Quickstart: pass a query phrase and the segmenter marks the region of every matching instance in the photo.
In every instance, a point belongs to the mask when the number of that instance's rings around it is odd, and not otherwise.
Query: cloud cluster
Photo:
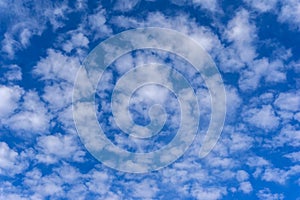
[[[285,33],[299,34],[300,24],[300,3],[296,0],[289,0],[282,2],[275,0],[266,1],[244,0],[244,4],[238,6],[219,1],[173,0],[167,4],[170,8],[159,7],[156,1],[117,1],[111,5],[96,3],[92,6],[88,1],[80,0],[72,2],[64,1],[57,3],[18,0],[11,3],[0,1],[1,32],[0,91],[0,199],[196,199],[219,199],[233,197],[247,199],[295,199],[300,197],[286,188],[291,185],[298,190],[300,186],[300,151],[300,125],[299,54],[296,47],[282,39]],[[96,92],[102,98],[109,99],[109,91],[113,90],[116,76],[122,76],[129,70],[142,64],[155,62],[178,66],[179,71],[188,77],[198,96],[201,114],[199,132],[192,145],[185,154],[172,164],[160,170],[143,174],[132,174],[115,171],[98,162],[85,148],[78,137],[73,120],[72,105],[72,97],[74,82],[78,70],[87,54],[101,41],[123,30],[150,26],[173,29],[187,35],[201,45],[210,54],[220,70],[225,84],[227,99],[227,117],[221,137],[212,152],[205,158],[199,160],[198,153],[207,129],[211,111],[211,99],[204,80],[195,75],[189,64],[177,61],[164,52],[154,53],[150,50],[146,52],[139,51],[120,57],[103,77],[98,86],[102,89]],[[177,106],[176,102],[171,101],[164,91],[151,87],[137,92],[131,103],[136,105],[133,119],[142,116],[147,120],[147,113],[140,104],[147,97],[156,102],[162,101],[171,108]],[[288,24],[290,29],[280,29],[275,37],[271,32],[262,33],[265,27],[260,20],[272,15],[276,24],[279,28]],[[99,116],[104,116],[100,121],[115,130],[116,124],[113,117],[102,115],[110,109],[110,103],[101,102]],[[128,147],[128,137],[122,137],[112,132],[115,141],[119,147]],[[178,123],[179,118],[174,116],[168,123]],[[209,26],[201,17],[211,19]],[[146,143],[137,143],[142,151]],[[51,43],[40,44],[38,38]],[[150,69],[143,77],[152,76]],[[149,6],[149,11],[143,8],[144,4]],[[158,148],[165,143],[158,141]],[[90,111],[82,109],[82,115]],[[122,87],[130,87],[129,83]]]

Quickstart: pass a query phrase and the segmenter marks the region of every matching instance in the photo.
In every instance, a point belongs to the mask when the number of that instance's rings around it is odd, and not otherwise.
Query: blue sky
[[[271,0],[267,1],[251,0],[228,1],[210,0],[184,0],[158,1],[148,0],[100,1],[78,0],[70,1],[0,0],[0,195],[0,199],[183,199],[262,199],[267,200],[300,199],[300,20],[300,2],[296,0]],[[144,126],[151,122],[151,117],[147,113],[151,105],[160,104],[165,109],[166,121],[158,134],[144,140],[133,138],[123,133],[112,113],[111,100],[117,81],[134,67],[155,62],[170,66],[187,78],[197,97],[200,110],[198,133],[193,142],[184,154],[174,162],[159,170],[145,173],[127,173],[108,167],[98,160],[86,149],[77,132],[73,118],[72,95],[77,72],[90,52],[100,43],[123,31],[147,27],[155,27],[171,29],[186,35],[202,46],[215,63],[223,80],[226,93],[226,117],[221,136],[211,152],[202,159],[198,154],[210,121],[213,103],[205,81],[184,58],[158,49],[136,50],[121,56],[109,66],[97,84],[96,103],[95,111],[100,125],[113,144],[130,152],[150,152],[161,148],[171,142],[179,128],[182,117],[177,95],[160,85],[145,86],[133,91],[129,104],[129,113],[134,123]],[[159,80],[164,71],[159,71],[157,77],[150,67],[144,76]],[[156,110],[157,123],[164,120],[160,110]]]

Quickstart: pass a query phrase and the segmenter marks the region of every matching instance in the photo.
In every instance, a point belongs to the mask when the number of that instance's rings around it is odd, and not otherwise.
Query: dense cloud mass
[[[93,1],[83,0],[54,2],[50,1],[26,0],[0,1],[0,199],[108,199],[195,199],[206,200],[229,199],[262,199],[267,200],[300,199],[300,92],[300,2],[296,0],[277,1],[241,0],[236,1],[206,0],[174,0],[166,1],[144,0]],[[219,105],[209,87],[211,83],[197,72],[191,63],[178,55],[159,49],[138,49],[120,56],[103,73],[101,78],[90,76],[98,80],[95,95],[95,117],[113,145],[131,152],[145,153],[162,148],[173,140],[184,118],[194,112],[192,107],[184,107],[190,112],[182,112],[179,97],[189,101],[191,92],[181,89],[181,96],[172,91],[175,84],[166,89],[160,85],[137,87],[128,102],[121,92],[119,100],[113,104],[111,100],[115,88],[122,76],[141,66],[153,63],[159,63],[171,68],[186,78],[198,99],[200,114],[198,133],[186,152],[174,162],[158,170],[145,173],[127,173],[113,169],[97,160],[82,141],[73,119],[77,104],[72,104],[74,85],[78,71],[91,51],[100,43],[123,31],[147,27],[155,27],[175,30],[187,36],[202,47],[216,64],[223,81],[226,94],[226,117],[220,138],[210,153],[201,159],[199,153],[204,141],[212,142],[204,139],[214,109]],[[150,123],[154,128],[165,122],[161,131],[149,139],[128,136],[119,125],[126,122],[129,128],[135,122],[137,132],[149,131],[141,127]],[[169,84],[170,80],[161,78],[170,71],[148,69],[133,79],[138,83],[140,78]],[[120,109],[114,114],[111,106],[124,103],[129,103],[129,112]],[[133,82],[121,82],[122,92],[132,87]],[[185,49],[191,57],[201,55],[194,49]],[[89,125],[89,107],[81,113]],[[127,167],[137,167],[137,163],[127,162]],[[199,123],[191,120],[184,125],[189,126]],[[144,42],[138,37],[133,40],[137,44]],[[164,112],[158,107],[150,107],[159,104],[165,108]],[[97,149],[97,139],[90,138]],[[169,159],[165,157],[159,157],[160,161]],[[118,50],[106,49],[117,54]],[[179,145],[172,155],[176,155]],[[108,54],[103,59],[110,59]]]

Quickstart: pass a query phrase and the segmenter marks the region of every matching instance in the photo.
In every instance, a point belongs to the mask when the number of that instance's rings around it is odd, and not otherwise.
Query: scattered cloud
[[[84,0],[54,2],[36,1],[19,1],[8,2],[0,0],[1,43],[0,54],[0,170],[0,199],[133,199],[208,199],[239,198],[248,199],[255,198],[267,200],[299,198],[296,193],[287,188],[288,185],[299,186],[300,163],[300,139],[299,124],[300,120],[299,67],[299,52],[297,48],[285,34],[296,34],[300,29],[300,3],[296,0],[289,0],[282,2],[275,0],[265,1],[245,0],[238,5],[227,1],[189,0],[183,1],[173,0],[164,4],[151,0],[117,1],[112,3],[96,2],[92,3]],[[164,52],[156,53],[152,50],[129,53],[116,60],[99,83],[97,95],[109,102],[98,101],[100,109],[98,115],[110,111],[109,92],[115,88],[116,76],[123,76],[134,67],[151,62],[162,63],[171,67],[177,66],[190,82],[199,98],[201,119],[198,134],[194,142],[184,155],[172,164],[158,171],[145,174],[132,174],[115,171],[96,161],[87,151],[81,143],[73,121],[72,100],[73,87],[77,72],[86,56],[99,42],[123,30],[142,27],[159,27],[173,29],[187,35],[197,42],[209,53],[219,69],[225,84],[227,99],[227,117],[221,137],[212,152],[203,159],[199,159],[198,152],[207,128],[206,123],[211,116],[211,99],[204,80],[197,77],[189,64],[173,59],[177,56]],[[158,87],[145,87],[144,90],[136,90],[131,99],[136,112],[129,115],[136,119],[140,116],[148,120],[149,114],[142,103],[160,102],[175,114],[170,119],[169,128],[175,129],[180,122],[178,105],[165,91]],[[148,141],[128,141],[128,137],[111,134],[120,148],[131,146],[143,151],[145,146],[149,145]],[[134,79],[162,79],[163,71],[155,72],[149,70]],[[115,130],[117,126],[113,116],[102,115],[100,122]],[[269,26],[279,26],[278,32],[268,31]],[[165,141],[159,141],[153,145],[158,148],[164,145]],[[94,111],[82,109],[81,115]],[[127,89],[132,81],[121,86]],[[276,24],[261,24],[266,20]],[[164,119],[160,114],[155,119]],[[169,130],[163,130],[162,134],[167,134]],[[83,118],[88,125],[89,119]],[[267,20],[272,17],[276,20]],[[286,29],[286,23],[290,29]]]

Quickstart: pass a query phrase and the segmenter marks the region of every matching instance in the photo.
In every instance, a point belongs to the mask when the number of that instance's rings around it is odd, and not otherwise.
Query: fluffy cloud
[[[73,85],[69,83],[65,82],[61,82],[63,83],[55,83],[51,85],[48,85],[44,87],[44,93],[42,96],[43,100],[44,100],[48,103],[48,107],[52,112],[57,113],[57,111],[59,111],[71,105],[72,101],[72,97]]]
[[[37,139],[37,148],[39,152],[37,156],[36,157],[38,161],[44,163],[49,164],[53,164],[66,159],[71,159],[76,162],[81,162],[84,160],[83,157],[85,154],[85,152],[81,150],[81,149],[78,144],[77,138],[76,138],[72,135],[66,135],[56,134],[54,135],[42,136]]]
[[[281,110],[293,112],[299,111],[300,109],[300,93],[298,91],[294,92],[280,93],[278,97],[275,101],[275,105]]]
[[[257,193],[257,197],[262,200],[282,200],[284,199],[284,195],[279,193],[272,193],[269,188],[264,188],[266,189],[261,190]]]
[[[246,121],[255,126],[262,129],[265,129],[266,131],[274,129],[279,125],[279,119],[275,114],[273,108],[269,105],[264,105],[261,109],[255,108],[248,110],[245,115],[245,121]]]
[[[261,12],[265,12],[272,11],[275,9],[278,2],[278,0],[244,0],[246,3],[250,5],[255,9]]]
[[[29,46],[31,38],[35,35],[40,36],[46,28],[46,23],[49,22],[53,26],[54,30],[64,25],[65,14],[68,12],[69,8],[66,2],[58,3],[45,2],[37,1],[28,2],[24,3],[23,1],[18,0],[13,2],[6,2],[1,5],[1,15],[6,18],[9,18],[13,21],[6,28],[3,39],[1,43],[2,47],[1,49],[3,53],[7,54],[10,59],[14,58],[15,52],[21,49]]]
[[[267,140],[267,143],[274,147],[281,147],[286,145],[288,146],[295,147],[299,147],[300,145],[300,132],[299,128],[296,127],[289,124],[285,126],[285,127],[281,129],[280,133],[275,136],[272,140]]]
[[[294,27],[296,27],[299,31],[300,29],[300,2],[296,0],[288,0],[283,3],[282,1],[282,3],[280,13],[278,18],[280,22],[286,22],[290,24]]]
[[[192,195],[196,198],[198,199],[213,200],[221,199],[223,195],[227,193],[225,189],[223,188],[214,188],[210,187],[204,188],[198,185],[194,185],[194,187],[192,189]]]
[[[247,194],[248,193],[252,192],[253,189],[251,183],[248,181],[240,183],[239,191],[240,190],[243,192]]]
[[[16,174],[21,173],[28,165],[28,163],[24,157],[24,153],[20,154],[12,149],[4,142],[0,142],[0,174],[6,176],[12,176],[12,177]]]
[[[1,95],[0,102],[0,118],[3,118],[8,116],[12,114],[14,110],[18,107],[18,103],[21,97],[21,95],[25,92],[21,88],[17,86],[9,87],[1,85],[0,86],[0,97]],[[0,120],[1,123],[1,119]]]
[[[295,152],[287,154],[284,156],[290,159],[294,162],[300,162],[300,152],[298,151],[299,152]]]
[[[95,9],[95,13],[92,14],[87,16],[87,23],[82,23],[80,29],[83,29],[80,31],[83,31],[88,35],[92,36],[93,39],[96,40],[100,38],[108,35],[112,33],[112,31],[111,27],[107,25],[106,13],[105,9],[102,9],[101,6]]]
[[[57,81],[66,81],[72,83],[74,82],[76,75],[78,69],[80,65],[78,59],[74,57],[69,57],[65,55],[58,51],[49,48],[47,58],[42,58],[33,69],[33,73],[38,76],[41,77],[41,80],[54,82]]]
[[[80,51],[77,49],[82,48],[87,48],[89,43],[89,40],[83,33],[79,32],[70,32],[70,39],[62,45],[63,50],[69,53],[73,50],[76,49],[74,50]]]
[[[119,11],[123,11],[124,12],[132,10],[138,3],[139,5],[140,0],[130,0],[124,1],[118,0],[114,5],[114,9]]]
[[[236,13],[236,14],[234,18],[230,21],[229,21],[225,34],[225,38],[229,39],[228,40],[228,41],[233,42],[233,46],[235,49],[235,54],[237,54],[238,55],[240,60],[244,63],[251,63],[254,59],[256,56],[256,52],[254,44],[254,42],[257,36],[256,32],[256,28],[254,24],[250,20],[249,12],[243,9]]]
[[[23,101],[18,104],[19,109],[10,117],[6,119],[5,124],[7,124],[12,130],[19,131],[23,131],[27,132],[27,137],[29,132],[38,133],[43,133],[46,131],[48,131],[50,118],[48,115],[47,110],[45,107],[44,103],[40,100],[40,98],[37,93],[33,91],[30,91],[25,93],[23,97]]]
[[[293,28],[300,30],[300,21],[299,19],[300,13],[299,11],[300,5],[299,1],[295,0],[287,0],[283,2],[281,2],[277,0],[244,0],[245,2],[257,11],[262,13],[267,12],[271,12],[275,15],[277,16],[277,20],[282,23],[287,23]]]
[[[204,12],[205,16],[213,14],[211,26],[202,26],[192,13],[176,10],[172,16],[162,12],[140,13],[144,18],[129,13],[140,5],[138,0],[126,4],[118,0],[113,6],[114,12],[97,4],[92,10],[86,1],[78,0],[74,2],[49,3],[34,1],[9,3],[0,1],[0,14],[13,13],[12,22],[3,33],[1,54],[13,58],[17,50],[27,48],[32,41],[33,36],[40,35],[47,29],[55,31],[55,42],[53,49],[48,49],[45,56],[38,61],[32,71],[35,78],[39,78],[44,87],[30,90],[15,85],[26,75],[26,81],[30,78],[25,67],[23,75],[20,62],[10,62],[1,74],[0,81],[6,84],[0,86],[0,124],[9,131],[1,133],[1,141],[6,140],[7,132],[14,136],[24,138],[34,132],[39,134],[31,142],[34,149],[29,152],[18,148],[27,148],[26,144],[15,144],[0,142],[0,174],[9,179],[15,178],[12,184],[4,179],[0,181],[0,199],[88,199],[92,198],[107,199],[141,198],[145,199],[168,198],[223,199],[229,193],[234,196],[235,191],[242,195],[251,193],[256,185],[255,181],[263,181],[266,185],[275,183],[283,185],[293,178],[299,176],[299,153],[297,149],[300,145],[299,130],[300,113],[299,92],[292,90],[277,92],[276,84],[285,82],[286,87],[297,87],[286,76],[286,71],[292,69],[297,73],[298,63],[287,69],[287,59],[293,59],[291,52],[295,53],[294,49],[285,54],[275,46],[274,56],[260,55],[263,50],[259,49],[261,44],[274,42],[260,40],[260,25],[257,16],[264,17],[260,12],[273,12],[280,22],[289,24],[299,29],[299,3],[294,0],[288,0],[283,3],[276,0],[265,1],[243,0],[248,3],[247,9],[242,6],[236,9],[230,5],[231,17],[222,11],[223,2],[215,1],[199,0],[180,1],[174,0],[175,8],[186,4],[202,16],[203,9],[211,12]],[[220,140],[209,156],[201,160],[197,157],[203,129],[199,131],[201,133],[187,153],[171,165],[157,172],[135,175],[117,172],[100,165],[95,165],[95,160],[85,153],[77,135],[72,117],[71,99],[73,83],[82,58],[86,55],[89,46],[113,33],[124,29],[155,26],[175,29],[190,36],[202,45],[216,61],[224,76],[224,81],[232,86],[226,86],[227,94],[228,120]],[[130,55],[116,62],[117,73],[122,74],[132,66],[148,61],[164,61],[157,56],[140,56],[137,60]],[[284,160],[290,159],[283,168],[272,164],[273,156],[266,158],[255,155],[256,147],[261,153],[277,152],[287,147],[288,153],[283,153]],[[259,199],[283,199],[284,195],[265,188],[255,193]],[[64,27],[69,13],[74,12],[69,6],[81,12],[79,25],[74,29],[73,25]],[[206,105],[210,103],[208,92],[204,89],[199,92],[204,109],[200,113],[209,116],[209,110]],[[101,85],[102,88],[111,89],[113,76],[105,79],[106,84]],[[194,80],[200,84],[205,84],[200,79]],[[274,134],[256,134],[262,131]],[[269,91],[262,91],[266,85]],[[153,2],[142,2],[149,5]],[[106,109],[111,105],[103,105]]]
[[[223,9],[219,6],[219,2],[216,0],[191,0],[193,1],[185,0],[172,0],[172,4],[173,3],[180,6],[186,5],[190,5],[194,7],[198,10],[200,8],[204,10],[205,11],[209,11],[213,13],[216,12],[221,12],[222,10]]]
[[[22,78],[22,73],[21,69],[18,65],[12,64],[14,65],[10,65],[4,68],[7,68],[7,71],[3,74],[3,78],[0,78],[0,82],[2,80],[10,82],[13,81],[20,81]]]

